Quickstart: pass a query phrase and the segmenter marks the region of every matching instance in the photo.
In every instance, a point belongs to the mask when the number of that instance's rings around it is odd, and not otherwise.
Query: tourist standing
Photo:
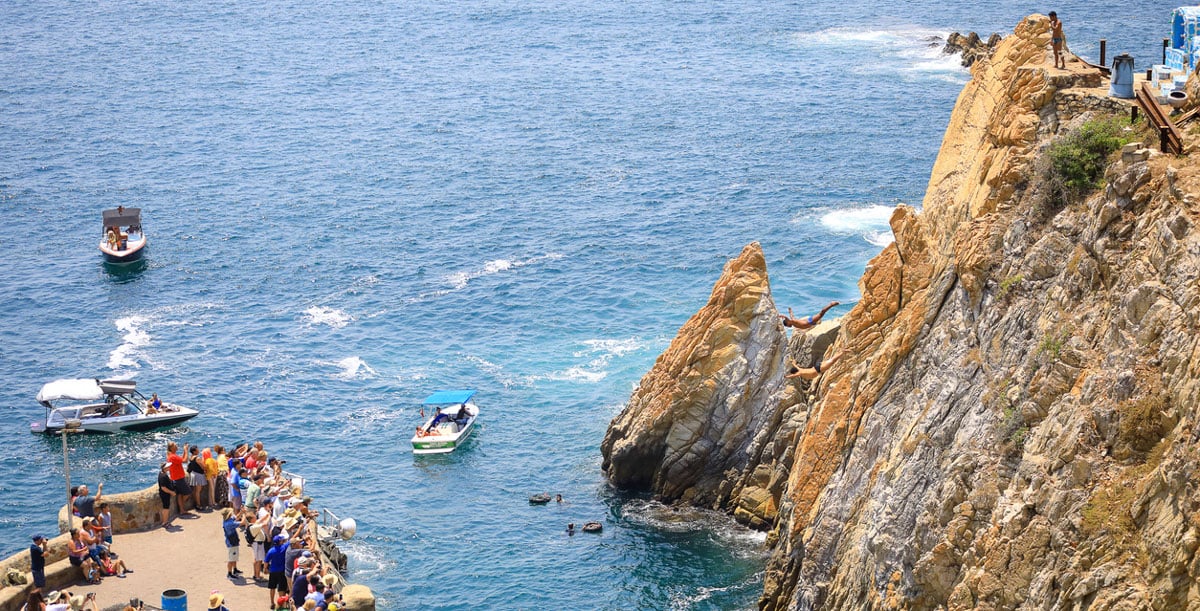
[[[39,534],[32,537],[32,543],[30,547],[30,559],[31,571],[35,587],[40,588],[45,587],[45,554],[47,542],[45,537]]]
[[[109,511],[107,502],[99,502],[97,506],[96,524],[103,529],[99,533],[107,547],[111,552],[111,546],[113,539],[111,511]]]
[[[93,517],[95,514],[95,504],[102,496],[103,484],[102,482],[97,485],[97,493],[94,497],[89,495],[88,487],[84,485],[78,487],[76,496],[73,501],[74,508],[77,514],[81,517]]]
[[[184,504],[184,499],[190,495],[191,490],[187,480],[184,465],[184,457],[190,448],[186,443],[183,448],[183,455],[177,454],[178,446],[174,441],[168,443],[167,454],[168,473],[174,490],[179,515],[187,515]]]
[[[274,602],[277,594],[288,594],[288,584],[285,574],[285,565],[289,544],[287,538],[277,534],[273,539],[273,545],[266,555],[269,573],[268,577],[269,605]]]
[[[204,468],[201,462],[200,452],[200,448],[196,447],[190,447],[190,457],[187,466],[187,472],[188,482],[191,489],[192,501],[193,505],[198,511],[201,507],[201,491],[207,486],[207,480]],[[211,501],[211,495],[207,500]]]
[[[161,520],[165,528],[170,525],[170,519],[171,499],[176,493],[168,473],[168,467],[167,463],[163,463],[160,468],[160,472],[158,478],[159,495],[161,503]]]
[[[211,449],[206,448],[202,453],[202,462],[204,469],[208,493],[209,504],[216,508],[221,508],[221,502],[218,498],[217,494],[216,479],[219,474],[219,468]]]
[[[217,493],[216,492],[218,505],[223,507],[228,505],[229,501],[229,496],[228,479],[229,469],[228,458],[222,445],[214,445],[213,449],[216,456],[216,461],[218,469],[218,474],[216,479]]]
[[[227,548],[227,577],[231,579],[243,574],[237,567],[240,549],[240,541],[238,530],[241,521],[236,517],[233,510],[229,508],[223,508],[221,512],[223,519],[222,527],[225,535],[225,544]]]

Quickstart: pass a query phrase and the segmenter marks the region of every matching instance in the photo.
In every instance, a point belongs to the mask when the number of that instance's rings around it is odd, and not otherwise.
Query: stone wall
[[[160,514],[161,505],[157,484],[147,488],[131,492],[103,495],[102,501],[107,502],[112,518],[113,533],[117,534],[149,530],[161,525]],[[58,524],[60,532],[68,532],[68,508],[65,504],[59,511]],[[179,515],[172,502],[171,516]],[[77,528],[81,518],[74,518]]]

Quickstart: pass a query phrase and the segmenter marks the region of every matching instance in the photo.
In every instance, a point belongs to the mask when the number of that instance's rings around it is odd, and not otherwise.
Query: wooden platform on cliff
[[[76,594],[94,592],[101,609],[137,598],[157,607],[165,590],[180,589],[187,593],[188,609],[206,609],[211,590],[219,590],[225,598],[225,605],[231,609],[266,609],[268,604],[266,582],[255,582],[251,579],[253,554],[250,548],[242,544],[238,567],[247,574],[245,579],[230,580],[226,576],[226,550],[220,512],[208,511],[175,518],[171,530],[160,528],[151,531],[115,535],[112,548],[133,572],[124,578],[106,577],[99,586],[78,586],[67,588]]]
[[[1162,152],[1180,155],[1183,151],[1182,136],[1169,117],[1168,112],[1159,105],[1148,83],[1143,82],[1136,92],[1136,100],[1138,105],[1143,111],[1160,137],[1160,145]]]

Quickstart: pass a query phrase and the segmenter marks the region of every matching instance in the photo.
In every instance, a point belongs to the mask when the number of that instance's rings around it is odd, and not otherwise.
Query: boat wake
[[[336,367],[340,370],[332,376],[335,378],[344,380],[367,379],[377,377],[378,372],[372,368],[362,359],[356,356],[352,356],[333,362],[319,362],[323,365]]]
[[[480,269],[456,272],[448,276],[447,280],[451,285],[453,290],[461,290],[467,287],[470,282],[475,279],[515,269],[561,259],[563,255],[556,253],[550,253],[545,255],[537,256],[522,260],[497,259],[486,262]]]
[[[205,320],[196,320],[191,314],[218,307],[210,302],[197,304],[184,304],[159,307],[146,312],[128,315],[114,320],[114,325],[121,334],[121,343],[109,353],[107,367],[116,372],[118,376],[131,374],[146,365],[156,368],[159,364],[149,358],[146,349],[151,345],[153,338],[152,331],[171,327],[198,326],[205,324]]]
[[[139,358],[141,354],[140,349],[150,343],[151,336],[144,328],[148,320],[145,316],[137,315],[132,315],[117,319],[114,323],[118,331],[122,332],[122,343],[110,353],[107,364],[108,368],[117,371],[136,369],[140,368]]]
[[[355,319],[342,310],[324,306],[313,306],[304,311],[305,319],[309,326],[325,325],[335,329],[344,327]]]

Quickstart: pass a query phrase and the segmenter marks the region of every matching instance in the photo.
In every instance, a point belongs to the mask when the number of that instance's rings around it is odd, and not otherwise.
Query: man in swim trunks
[[[789,361],[792,367],[793,371],[784,377],[787,378],[799,378],[810,381],[817,378],[826,370],[840,359],[842,353],[838,353],[829,358],[822,361],[818,361],[813,367],[807,368],[801,368],[793,361]]]
[[[802,330],[806,330],[817,325],[825,314],[831,309],[841,303],[836,301],[832,301],[816,315],[812,315],[802,319],[795,318],[791,308],[788,308],[788,316],[780,315],[782,322],[785,327],[790,327]]]
[[[1063,53],[1063,45],[1065,41],[1065,37],[1062,27],[1062,22],[1059,20],[1055,11],[1050,11],[1049,15],[1052,38],[1052,46],[1054,57],[1055,67],[1065,69],[1065,56]]]

